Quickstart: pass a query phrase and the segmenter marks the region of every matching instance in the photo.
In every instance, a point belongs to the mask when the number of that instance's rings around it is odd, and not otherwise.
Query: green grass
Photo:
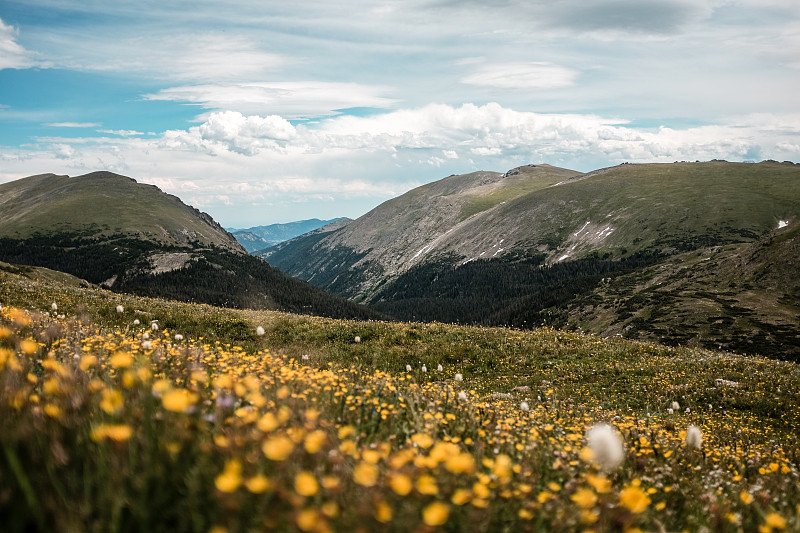
[[[409,531],[477,531],[676,530],[753,531],[760,527],[800,529],[800,440],[800,368],[795,364],[684,347],[675,348],[545,329],[530,331],[431,324],[345,321],[260,311],[231,310],[136,297],[33,279],[0,270],[0,448],[0,508],[5,530],[160,531],[356,530]],[[600,420],[612,424],[624,441],[621,465],[602,472],[588,453],[585,431]],[[687,449],[682,436],[691,423],[703,429],[702,449]],[[143,336],[151,319],[158,319],[160,327],[145,344]],[[64,318],[54,318],[53,301]]]

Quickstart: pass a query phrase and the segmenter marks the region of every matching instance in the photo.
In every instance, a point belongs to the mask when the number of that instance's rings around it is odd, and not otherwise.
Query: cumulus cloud
[[[318,116],[334,114],[335,110],[354,107],[388,107],[397,101],[382,95],[388,92],[388,88],[380,86],[370,86],[352,83],[309,81],[297,81],[293,82],[262,82],[227,84],[207,84],[175,87],[164,89],[156,93],[145,95],[145,99],[197,103],[208,109],[222,109],[252,114],[278,114],[289,118]]]
[[[48,66],[37,60],[35,54],[27,50],[17,42],[18,30],[12,26],[6,25],[0,18],[0,70],[7,69],[25,69],[38,66]]]
[[[544,62],[530,62],[526,63],[509,63],[491,64],[483,66],[473,73],[461,79],[462,83],[474,85],[511,89],[529,90],[534,89],[553,89],[567,87],[574,84],[578,75],[577,71],[565,67]]]

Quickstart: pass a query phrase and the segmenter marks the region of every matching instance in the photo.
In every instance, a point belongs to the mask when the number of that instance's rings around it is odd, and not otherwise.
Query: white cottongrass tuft
[[[461,391],[458,396],[459,400],[464,401],[468,400],[467,399],[467,396],[465,392],[463,391]]]
[[[174,338],[176,342],[177,341],[181,341],[184,338],[182,334],[175,334]]]
[[[142,342],[142,348],[146,350],[152,349],[151,348],[151,342],[148,340],[146,340]]]
[[[410,364],[407,364],[406,367],[405,366],[407,372],[411,372],[412,370],[412,368]]]
[[[694,425],[690,425],[687,430],[685,438],[685,446],[690,449],[697,449],[699,450],[702,446],[702,432],[698,427]]]
[[[437,371],[441,372],[443,371],[443,367],[440,363],[437,367]]]
[[[668,414],[670,415],[674,414],[674,410],[672,408],[668,408],[667,411]]]
[[[680,409],[680,405],[677,401],[673,401],[671,405],[671,408],[675,411],[681,410]]]
[[[159,328],[157,319],[151,322],[151,330],[154,331],[158,331]]]
[[[354,342],[356,343],[360,343],[361,341],[361,340],[360,336],[355,336],[354,338]]]
[[[307,354],[303,354],[301,357],[302,360],[304,361],[308,361],[309,359],[309,355]]]
[[[455,381],[461,382],[462,380],[463,382],[463,377],[461,373],[457,373],[456,375],[455,373]]]
[[[150,338],[149,333],[145,332],[144,334],[143,332],[142,338],[146,340]]]
[[[116,308],[116,312],[119,313],[123,313],[124,311],[124,307],[121,305],[117,305]]]
[[[56,311],[58,310],[58,306],[54,301],[51,305],[51,309],[54,311]]]
[[[529,411],[530,409],[529,404],[526,402],[528,401],[522,401],[520,404],[520,409],[523,411]]]
[[[688,414],[692,411],[691,410],[688,406],[685,410],[685,413]]]
[[[256,334],[259,336],[263,336],[265,333],[265,331],[263,327],[262,326],[258,326],[256,329]]]
[[[602,470],[607,471],[614,469],[624,460],[624,452],[622,440],[619,434],[614,428],[607,424],[603,423],[598,423],[588,430],[586,435],[587,443],[594,455],[594,460]]]
[[[137,326],[140,325],[140,320],[138,319],[134,319],[133,324],[133,325]]]
[[[423,364],[421,368],[421,370],[423,373],[427,373],[427,368],[425,364]]]

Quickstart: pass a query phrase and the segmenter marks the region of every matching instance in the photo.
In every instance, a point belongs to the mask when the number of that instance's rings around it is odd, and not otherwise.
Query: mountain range
[[[337,223],[343,225],[351,221],[351,219],[341,217],[329,220],[311,219],[286,223],[258,226],[245,229],[226,228],[249,253],[256,252],[330,224]]]
[[[298,237],[259,253],[274,266],[320,287],[402,319],[527,327],[546,325],[578,329],[602,335],[623,335],[650,341],[694,343],[740,351],[799,355],[800,270],[795,262],[800,211],[800,165],[770,161],[754,163],[707,162],[635,165],[626,164],[586,173],[545,165],[526,165],[504,173],[482,172],[452,176],[420,187],[387,202],[341,228]]]
[[[381,317],[377,313],[289,276],[247,253],[235,238],[210,217],[157,188],[111,172],[96,172],[74,177],[51,174],[32,176],[0,185],[0,262],[44,267],[68,273],[111,290],[233,307],[282,310],[340,317],[359,318]]]

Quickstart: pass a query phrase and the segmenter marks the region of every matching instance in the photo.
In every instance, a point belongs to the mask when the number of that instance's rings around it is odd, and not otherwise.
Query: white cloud
[[[103,129],[101,130],[96,130],[100,133],[103,133],[112,135],[116,135],[126,137],[144,135],[144,132],[140,132],[135,130],[115,130]]]
[[[573,85],[578,76],[578,71],[561,66],[543,62],[530,62],[528,63],[505,63],[485,65],[473,73],[462,78],[461,82],[467,84],[500,88],[525,90],[536,89],[553,89],[567,87]]]
[[[36,55],[26,49],[17,42],[18,33],[17,29],[11,26],[7,25],[0,18],[0,70],[7,69],[25,69],[38,66],[48,66],[37,60]]]
[[[90,122],[58,122],[56,123],[48,123],[43,125],[50,127],[63,128],[96,128],[102,126],[102,123]]]
[[[145,95],[146,99],[196,103],[207,109],[224,109],[250,114],[279,114],[287,118],[304,117],[312,117],[333,114],[334,110],[355,107],[385,107],[395,104],[397,101],[383,96],[389,89],[381,86],[369,86],[352,83],[346,83],[311,81],[297,82],[263,82],[228,84],[207,84],[175,87],[164,89],[156,93]]]

